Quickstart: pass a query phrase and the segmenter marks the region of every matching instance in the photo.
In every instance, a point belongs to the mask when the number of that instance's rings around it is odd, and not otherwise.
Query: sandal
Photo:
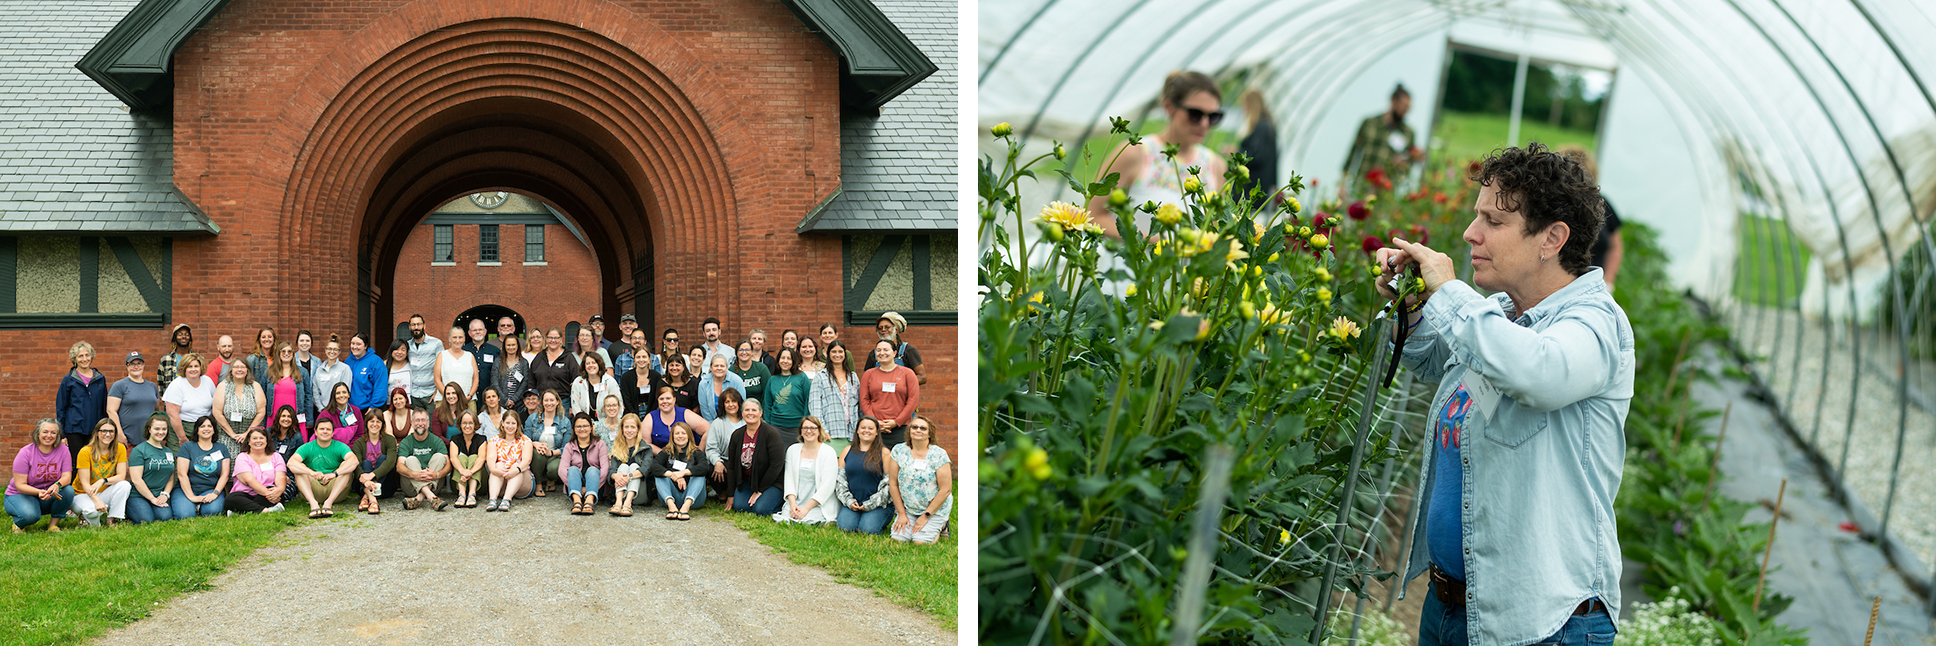
[[[323,517],[333,517],[333,510],[326,508],[321,510]]]
[[[681,512],[676,515],[678,516],[677,520],[684,521],[689,521],[691,517],[689,513]]]
[[[532,495],[539,497],[547,497],[546,490],[545,486],[538,486]]]
[[[377,515],[382,513],[379,502],[374,499],[372,499],[368,508],[367,513],[371,515]]]
[[[308,515],[308,519],[317,519],[322,517],[321,509],[312,507]]]
[[[677,520],[677,512],[667,511],[665,518],[668,520]]]
[[[634,515],[632,509],[628,506],[616,515],[623,517],[630,517]]]
[[[359,499],[357,511],[365,511],[369,508],[370,499],[367,494]]]

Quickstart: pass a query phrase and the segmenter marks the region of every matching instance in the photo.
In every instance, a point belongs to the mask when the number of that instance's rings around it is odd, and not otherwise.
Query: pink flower
[[[1369,209],[1363,200],[1352,202],[1348,207],[1347,212],[1348,216],[1355,220],[1366,220],[1369,216]]]
[[[1377,250],[1381,249],[1385,246],[1376,235],[1366,235],[1361,244],[1361,249],[1368,255],[1374,255]]]

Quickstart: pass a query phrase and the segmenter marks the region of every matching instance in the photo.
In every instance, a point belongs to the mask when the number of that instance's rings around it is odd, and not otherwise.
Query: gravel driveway
[[[511,513],[483,513],[481,509],[407,510],[391,501],[380,516],[353,514],[353,504],[338,505],[335,519],[293,529],[214,580],[210,590],[181,596],[144,619],[102,637],[97,643],[140,645],[191,643],[250,644],[295,643],[436,645],[441,644],[955,644],[958,637],[927,616],[832,578],[817,568],[793,564],[711,513],[680,523],[646,512],[630,518],[569,516],[567,499],[555,498],[521,500]]]

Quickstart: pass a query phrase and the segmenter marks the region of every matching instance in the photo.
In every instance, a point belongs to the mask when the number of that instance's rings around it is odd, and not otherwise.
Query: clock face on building
[[[471,194],[470,198],[477,206],[487,209],[494,209],[503,205],[508,199],[508,192],[499,191],[491,193],[479,193]]]

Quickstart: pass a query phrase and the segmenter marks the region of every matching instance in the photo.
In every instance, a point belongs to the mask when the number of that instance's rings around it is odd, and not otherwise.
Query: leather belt
[[[1433,564],[1428,567],[1432,591],[1436,595],[1440,602],[1449,608],[1463,608],[1466,604],[1466,586],[1464,582],[1451,576]],[[1606,611],[1606,606],[1598,598],[1582,601],[1571,613],[1576,616]]]

